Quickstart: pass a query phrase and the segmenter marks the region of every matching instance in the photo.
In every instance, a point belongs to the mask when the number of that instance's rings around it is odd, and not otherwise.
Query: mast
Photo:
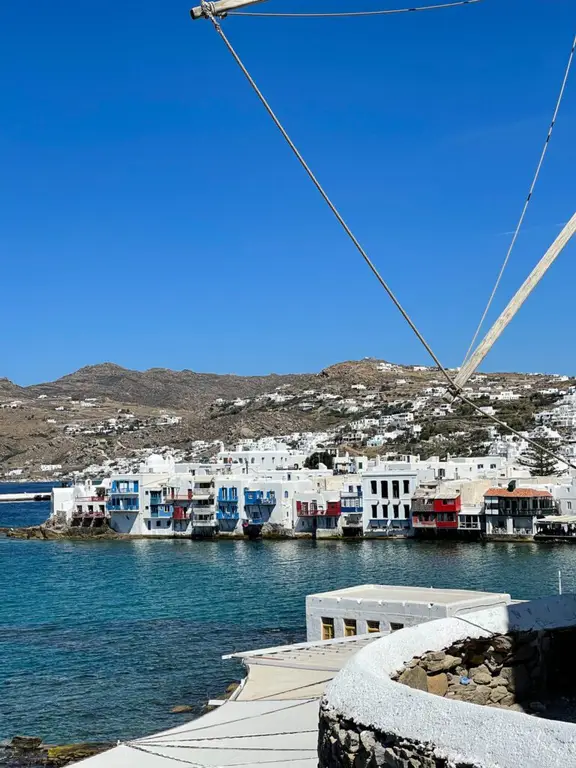
[[[576,213],[575,213],[543,257],[530,274],[471,356],[468,361],[461,369],[454,381],[455,386],[460,390],[482,362],[502,333],[550,267],[576,232]]]

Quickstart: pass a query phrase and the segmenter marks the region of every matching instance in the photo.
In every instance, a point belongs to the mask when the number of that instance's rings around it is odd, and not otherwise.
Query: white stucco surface
[[[390,676],[402,670],[405,662],[428,651],[445,649],[458,640],[485,637],[514,630],[551,629],[576,625],[576,596],[570,595],[507,606],[499,606],[457,618],[447,618],[400,631],[383,638],[358,652],[327,688],[326,698],[330,706],[357,723],[373,729],[404,737],[415,742],[435,744],[439,756],[488,768],[553,768],[576,765],[576,725],[543,719],[508,710],[474,705],[437,696],[413,689],[391,680]]]
[[[199,719],[162,733],[120,745],[109,751],[76,764],[88,768],[166,768],[185,764],[194,768],[223,768],[227,766],[290,765],[300,768],[317,768],[317,744],[318,701],[301,701],[229,702]]]

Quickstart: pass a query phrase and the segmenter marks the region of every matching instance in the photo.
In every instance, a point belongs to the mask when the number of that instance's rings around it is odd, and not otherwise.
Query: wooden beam
[[[558,256],[576,232],[576,212],[543,257],[533,270],[479,345],[468,361],[461,369],[454,381],[457,388],[462,388],[482,362],[502,333]]]
[[[229,11],[262,2],[266,2],[268,0],[217,0],[213,2],[214,10],[214,16],[220,16],[224,15]],[[193,20],[203,18],[204,14],[201,6],[197,6],[191,9],[190,14]]]

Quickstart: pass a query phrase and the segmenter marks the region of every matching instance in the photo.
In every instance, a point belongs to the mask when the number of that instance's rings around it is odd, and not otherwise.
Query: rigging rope
[[[306,162],[247,69],[236,51],[225,34],[219,21],[213,13],[213,5],[207,0],[201,0],[201,5],[205,17],[209,19],[230,53],[283,137],[316,188],[372,272],[379,282],[447,381],[451,394],[470,406],[484,417],[489,419],[534,447],[539,451],[548,455],[576,470],[576,466],[563,457],[517,431],[495,416],[484,412],[478,405],[466,397],[455,383],[447,370],[442,364],[414,323],[392,290],[382,276],[347,224]]]
[[[264,12],[230,11],[225,15],[236,16],[261,17],[292,18],[343,18],[387,15],[443,9],[479,3],[484,0],[455,0],[454,2],[450,2],[432,5],[369,11],[343,12],[304,12],[300,13]]]
[[[462,366],[468,361],[499,287],[521,229],[530,203],[545,159],[564,94],[576,50],[576,37],[575,35],[572,45],[567,65],[549,129],[531,185],[510,244],[493,289],[466,354]]]

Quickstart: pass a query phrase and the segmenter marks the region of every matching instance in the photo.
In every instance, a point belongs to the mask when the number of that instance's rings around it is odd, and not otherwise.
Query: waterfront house
[[[459,516],[462,507],[460,491],[438,481],[421,484],[414,492],[411,508],[412,516],[412,524],[415,536],[421,537],[430,535],[445,534],[457,534],[459,526]]]
[[[511,481],[507,488],[499,487],[488,488],[484,496],[483,532],[488,536],[499,536],[503,535],[514,536],[533,536],[536,531],[535,523],[538,518],[547,516],[556,511],[553,496],[549,491],[532,488],[518,488],[515,481]]]
[[[363,506],[363,525],[364,533],[394,535],[410,533],[411,525],[411,503],[414,492],[422,476],[430,476],[431,472],[418,464],[399,462],[391,462],[384,464],[379,464],[365,472],[362,478]]]

